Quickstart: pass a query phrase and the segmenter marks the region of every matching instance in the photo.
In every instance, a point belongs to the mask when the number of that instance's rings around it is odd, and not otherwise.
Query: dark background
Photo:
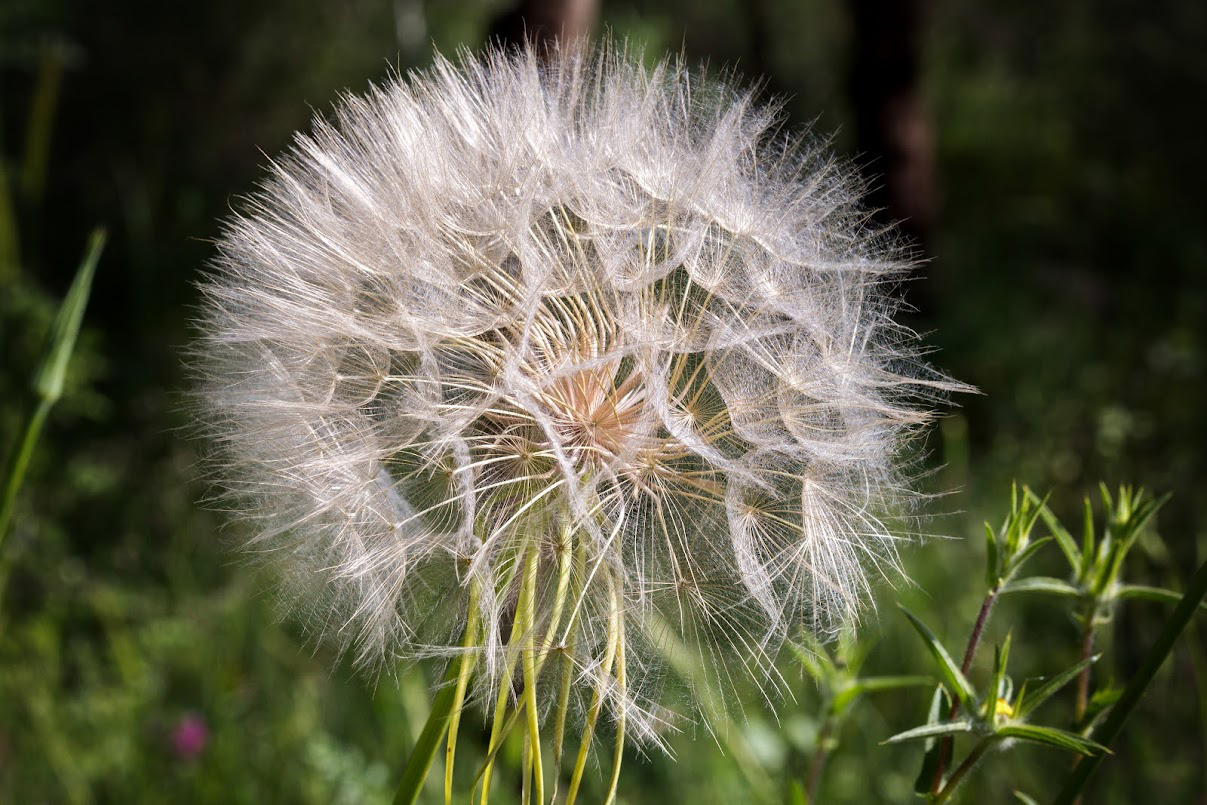
[[[30,405],[27,390],[58,300],[66,290],[92,226],[110,230],[67,391],[47,426],[6,545],[13,565],[0,616],[0,799],[13,802],[165,801],[262,802],[386,801],[428,705],[423,672],[366,681],[307,640],[292,621],[277,622],[265,580],[226,549],[219,516],[204,509],[182,401],[196,279],[212,254],[218,223],[263,174],[265,163],[340,96],[453,51],[523,29],[549,34],[559,19],[644,43],[650,58],[681,50],[689,63],[734,68],[767,97],[786,97],[790,126],[824,135],[871,180],[869,205],[902,225],[929,260],[901,290],[916,309],[907,319],[936,349],[933,362],[984,394],[963,396],[929,438],[925,489],[940,493],[923,528],[937,537],[907,551],[909,578],[882,585],[880,611],[869,619],[870,664],[882,672],[925,672],[925,661],[892,604],[904,597],[953,648],[963,643],[980,597],[981,519],[1001,520],[1013,478],[1052,495],[1052,507],[1070,522],[1098,482],[1133,483],[1174,495],[1126,571],[1131,581],[1177,587],[1207,554],[1207,395],[1205,391],[1207,3],[1167,1],[803,0],[529,3],[521,10],[502,0],[314,2],[101,3],[9,0],[0,11],[0,450],[8,454]],[[1207,663],[1200,617],[1144,702],[1087,801],[1204,802]],[[823,801],[902,801],[916,771],[917,747],[879,747],[879,741],[924,719],[926,693],[907,692],[865,703],[841,736],[822,789]],[[628,801],[739,802],[747,789],[740,768],[702,729],[674,742],[678,760],[632,753],[621,791]],[[797,669],[796,700],[778,704],[778,722],[756,699],[735,726],[778,792],[805,769],[817,734],[816,701]],[[1012,602],[998,611],[994,640],[1013,626],[1019,675],[1050,673],[1076,659],[1076,628],[1051,602]],[[967,801],[1006,802],[1012,786],[1048,797],[1068,764],[1063,755],[1022,748],[985,764]],[[1147,602],[1122,609],[1105,631],[1099,678],[1127,679],[1168,612]],[[186,717],[205,725],[206,745],[195,758],[173,749],[172,733]],[[1062,573],[1054,553],[1040,570]],[[1044,718],[1068,718],[1058,703]]]

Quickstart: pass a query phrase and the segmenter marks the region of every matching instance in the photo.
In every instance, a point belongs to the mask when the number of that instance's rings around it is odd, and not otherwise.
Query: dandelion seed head
[[[894,561],[894,541],[878,516],[902,499],[901,445],[927,418],[929,404],[956,386],[922,364],[912,335],[891,321],[897,305],[887,291],[909,264],[890,236],[869,226],[852,175],[812,140],[781,135],[779,109],[755,104],[749,94],[667,60],[650,69],[621,48],[569,46],[542,61],[525,51],[461,57],[344,100],[272,165],[269,179],[227,224],[205,292],[196,357],[200,419],[215,447],[212,468],[231,507],[247,524],[248,548],[278,566],[289,603],[369,667],[400,658],[458,655],[475,585],[484,697],[506,685],[525,551],[537,551],[533,631],[552,653],[572,658],[577,686],[602,696],[637,736],[656,741],[672,717],[657,701],[666,651],[687,651],[720,684],[736,665],[769,680],[775,647],[797,627],[824,631],[855,618],[868,599],[868,572]],[[627,673],[618,675],[614,632],[622,614]]]

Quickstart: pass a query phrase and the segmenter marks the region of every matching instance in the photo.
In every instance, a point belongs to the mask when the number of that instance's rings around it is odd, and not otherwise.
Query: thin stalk
[[[481,805],[488,805],[491,779],[495,757],[503,738],[503,727],[511,691],[511,683],[520,654],[515,651],[509,651],[506,667],[497,695],[488,748],[488,756],[482,772],[482,784]],[[526,585],[521,583],[517,604],[517,622],[513,623],[511,635],[509,639],[509,649],[521,631],[518,619],[526,604],[525,599]],[[523,564],[530,546],[526,542],[517,558],[518,564]]]
[[[971,667],[979,642],[1000,589],[1000,585],[995,584],[987,594],[982,604],[968,642],[961,666],[961,672],[967,675]]]
[[[616,733],[612,773],[607,795],[605,799],[605,805],[612,805],[616,797],[623,756],[625,738],[626,716],[623,698],[626,694],[627,681],[626,676],[624,617],[619,580],[613,580],[612,608],[616,613],[617,626],[616,675],[618,704],[616,710]]]
[[[460,671],[458,663],[453,662],[449,665],[439,691],[433,701],[430,713],[407,763],[393,805],[413,805],[417,801],[432,764],[452,712],[456,691],[455,681]]]
[[[1093,739],[1108,747],[1121,731],[1127,719],[1171,651],[1177,639],[1194,614],[1201,601],[1207,596],[1207,561],[1204,561],[1193,576],[1180,602],[1165,624],[1160,634],[1147,654],[1141,666],[1130,681],[1099,730],[1095,732]],[[1085,758],[1071,773],[1055,801],[1055,805],[1067,805],[1077,798],[1103,758],[1104,753]]]
[[[576,647],[577,631],[571,630],[565,638],[561,653],[562,665],[559,691],[555,718],[553,744],[553,760],[555,772],[552,799],[556,799],[557,791],[559,786],[565,728],[569,707],[569,696],[573,678],[573,655]],[[585,544],[581,539],[574,548],[573,569],[570,577],[581,581],[585,564]],[[584,591],[575,589],[576,595],[582,595]]]
[[[566,553],[560,562],[559,580],[550,621],[543,644],[544,650],[538,653],[535,659],[535,677],[539,679],[545,662],[550,654],[553,643],[553,636],[557,633],[564,610],[571,579],[570,555]],[[498,732],[498,739],[493,748],[488,753],[486,761],[474,784],[482,779],[486,766],[492,764],[502,743],[510,734],[520,716],[527,713],[527,697],[517,699],[515,708],[509,713],[502,727]],[[562,732],[558,732],[555,739],[555,769],[560,768]],[[576,572],[580,573],[584,561],[580,545]],[[564,694],[559,701],[565,700],[568,696],[568,682],[563,682]],[[565,712],[558,712],[561,719],[561,730],[564,730]],[[573,651],[574,633],[570,633],[569,651]],[[557,775],[552,795],[556,797]]]
[[[963,779],[975,766],[997,739],[994,735],[985,738],[974,748],[960,765],[953,773],[942,790],[937,793],[934,800],[934,805],[941,805],[949,799]]]
[[[51,408],[62,396],[66,382],[68,366],[75,346],[90,293],[95,270],[106,241],[106,231],[98,228],[92,232],[71,286],[60,307],[52,327],[47,351],[32,381],[34,405],[18,445],[13,451],[5,468],[3,496],[0,500],[0,597],[6,583],[9,559],[3,548],[18,492],[22,484],[35,447]]]
[[[522,669],[527,717],[527,727],[529,746],[529,759],[534,786],[536,802],[541,805],[544,801],[542,757],[539,727],[539,711],[536,698],[537,668],[536,656],[538,651],[535,641],[535,613],[536,581],[540,556],[540,550],[535,546],[529,552],[525,567],[523,620],[525,645],[522,651]]]
[[[5,474],[5,484],[3,498],[0,502],[0,550],[2,548],[12,514],[17,494],[21,486],[39,436],[49,413],[54,404],[54,400],[40,399],[36,405],[26,424],[20,443],[11,455]]]
[[[601,690],[605,679],[610,675],[619,644],[618,636],[619,628],[617,607],[612,606],[610,613],[605,654],[601,669],[601,680],[594,689],[579,749],[566,798],[565,805],[573,805],[577,796],[598,717],[602,707],[602,698]]]
[[[1091,670],[1088,664],[1078,676],[1075,702],[1074,723],[1079,730],[1085,718],[1088,706],[1091,676]],[[1093,653],[1095,638],[1093,608],[1091,608],[1086,617],[1081,639],[1080,661],[1089,660]],[[1075,763],[1080,759],[1079,755]]]
[[[529,741],[525,741],[522,748],[521,767],[521,805],[529,805],[531,796],[532,755]],[[537,805],[542,805],[539,801]]]
[[[833,729],[833,718],[828,714],[818,732],[817,741],[817,748],[811,760],[808,774],[806,780],[806,802],[811,804],[815,802],[817,792],[828,756],[828,751],[826,747]]]
[[[467,621],[462,645],[463,653],[458,664],[459,668],[454,694],[454,700],[450,716],[445,761],[445,804],[451,805],[455,748],[462,708],[469,679],[476,661],[476,654],[473,650],[474,643],[477,639],[479,613],[478,608],[478,583],[476,578],[470,580]]]
[[[966,677],[971,668],[979,643],[1000,589],[1000,581],[988,591],[983,601],[968,641],[961,666],[961,671]],[[944,771],[951,757],[954,741],[954,736],[947,736],[942,740],[931,786],[932,795],[938,795],[943,786]],[[960,702],[958,698],[953,698],[948,718],[955,719],[960,711]]]

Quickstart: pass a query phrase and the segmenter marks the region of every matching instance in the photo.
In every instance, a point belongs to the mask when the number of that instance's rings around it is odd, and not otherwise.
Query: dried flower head
[[[366,662],[439,655],[475,668],[477,696],[497,700],[496,717],[526,706],[533,729],[554,713],[559,748],[566,710],[585,713],[588,736],[601,709],[626,731],[655,741],[669,714],[657,705],[661,659],[669,651],[700,664],[696,685],[722,679],[740,662],[769,679],[772,650],[795,627],[824,628],[855,615],[867,597],[866,567],[894,561],[893,540],[875,515],[901,496],[896,467],[902,437],[928,417],[920,405],[951,385],[917,362],[912,335],[892,322],[895,303],[884,290],[907,266],[890,237],[869,228],[851,176],[807,141],[780,136],[778,109],[755,106],[748,95],[667,61],[652,69],[607,46],[598,53],[570,47],[541,62],[530,51],[463,58],[343,101],[331,123],[322,120],[272,167],[271,179],[227,227],[206,293],[198,353],[203,423],[220,448],[214,466],[238,512],[251,526],[250,548],[280,562],[290,600]],[[537,682],[557,695],[537,701]]]

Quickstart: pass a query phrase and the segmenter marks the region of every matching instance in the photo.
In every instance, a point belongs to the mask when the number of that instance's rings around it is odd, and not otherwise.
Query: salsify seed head
[[[511,687],[520,645],[570,664],[575,695],[600,697],[632,732],[654,740],[670,715],[657,704],[667,654],[700,665],[688,688],[724,680],[737,664],[770,681],[773,650],[796,627],[824,631],[855,616],[868,597],[867,569],[894,562],[894,540],[877,516],[902,500],[901,445],[951,383],[919,362],[914,335],[892,322],[896,304],[887,291],[908,265],[891,235],[870,228],[851,174],[810,140],[780,135],[780,115],[724,82],[695,75],[673,60],[648,69],[619,47],[556,49],[543,60],[522,49],[447,62],[344,101],[272,166],[270,178],[227,225],[204,295],[195,362],[200,380],[199,419],[215,447],[211,466],[228,501],[247,526],[248,547],[280,567],[286,600],[371,667],[397,658],[474,654],[483,697]]]

